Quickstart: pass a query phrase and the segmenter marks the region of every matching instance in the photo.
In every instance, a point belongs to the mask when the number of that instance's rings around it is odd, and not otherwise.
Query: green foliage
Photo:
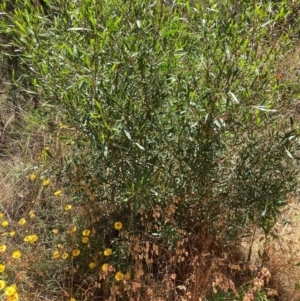
[[[254,4],[250,1],[238,5],[205,3],[190,5],[184,0],[170,7],[160,2],[156,4],[133,1],[122,3],[115,1],[97,3],[88,0],[50,4],[51,13],[46,15],[25,1],[11,16],[5,32],[15,40],[11,42],[23,51],[20,60],[27,71],[21,75],[28,78],[34,91],[41,91],[44,102],[40,112],[42,120],[55,108],[56,120],[76,128],[77,133],[72,160],[65,163],[57,162],[60,172],[70,176],[79,165],[85,165],[81,177],[101,202],[107,199],[122,206],[131,203],[136,216],[139,209],[147,210],[156,204],[166,207],[173,196],[181,198],[177,208],[176,226],[190,231],[197,223],[204,223],[213,234],[225,229],[229,237],[239,237],[248,221],[259,225],[268,233],[287,194],[294,189],[294,172],[287,168],[286,153],[291,141],[282,137],[280,127],[272,128],[271,112],[278,107],[280,87],[274,77],[275,71],[272,67],[281,51],[281,45],[289,41],[288,33],[273,37],[269,32],[276,24],[288,17],[290,11],[285,2],[275,3],[270,2]],[[267,46],[275,42],[279,47]],[[91,180],[97,178],[96,184]]]
[[[285,48],[292,43],[295,32],[288,22],[294,8],[286,1],[194,1],[176,1],[168,6],[162,1],[96,1],[92,0],[72,1],[48,1],[47,7],[35,7],[28,1],[15,1],[14,7],[1,22],[1,34],[10,39],[9,45],[17,50],[18,72],[13,70],[15,86],[23,87],[25,83],[28,92],[39,95],[42,101],[31,117],[33,122],[53,125],[52,132],[68,146],[48,156],[41,164],[44,173],[56,173],[57,178],[74,193],[73,200],[75,205],[96,204],[91,222],[101,228],[102,221],[108,218],[124,222],[133,233],[142,231],[164,243],[171,251],[179,237],[178,229],[190,235],[201,233],[212,236],[221,253],[239,242],[240,238],[249,234],[253,225],[261,228],[268,235],[287,196],[295,189],[296,175],[291,157],[298,132],[286,122],[281,120],[279,109],[283,100],[287,104],[291,101],[283,83],[278,79],[277,62]],[[107,212],[100,212],[99,208],[106,204]],[[6,50],[6,55],[11,57],[12,53]]]
[[[246,299],[244,295],[238,296],[230,292],[221,292],[215,293],[212,297],[207,299],[209,301],[231,301],[248,300],[261,301],[265,301],[270,300],[263,291],[257,291],[253,294],[250,294],[253,296],[252,299]]]

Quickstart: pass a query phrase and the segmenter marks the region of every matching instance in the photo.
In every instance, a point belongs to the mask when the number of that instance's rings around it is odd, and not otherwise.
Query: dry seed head
[[[254,296],[252,292],[248,293],[244,296],[243,301],[250,301],[254,300]]]

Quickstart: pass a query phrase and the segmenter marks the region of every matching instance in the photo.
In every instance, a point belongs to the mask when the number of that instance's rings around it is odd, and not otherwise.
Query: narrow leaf
[[[254,106],[252,107],[261,111],[272,112],[277,112],[278,110],[273,109],[269,109],[265,106]]]
[[[76,27],[72,28],[69,28],[68,31],[93,31],[91,29],[85,28]]]
[[[285,148],[285,150],[289,158],[290,157],[291,159],[295,159],[294,158],[290,152]]]
[[[239,103],[239,101],[235,95],[235,94],[230,91],[228,92],[234,102]]]
[[[146,149],[138,143],[136,142],[135,144],[142,150],[144,151]]]
[[[132,140],[130,133],[126,130],[124,128],[124,132],[128,139],[131,140]]]

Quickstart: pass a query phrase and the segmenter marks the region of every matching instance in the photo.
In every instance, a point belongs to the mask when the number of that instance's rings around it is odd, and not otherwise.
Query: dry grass
[[[252,244],[252,250],[250,264],[256,267],[264,267],[268,269],[270,273],[270,277],[267,288],[277,290],[278,295],[276,300],[285,301],[296,301],[300,300],[300,266],[296,265],[300,262],[300,213],[300,205],[296,198],[291,198],[288,203],[283,209],[279,219],[274,228],[272,233],[273,237],[269,236],[266,241],[264,233],[255,233],[253,242],[251,237],[246,243],[242,244],[247,251]]]
[[[292,198],[282,212],[281,218],[278,222],[275,228],[278,236],[278,238],[271,241],[267,246],[267,251],[269,255],[269,260],[265,263],[272,275],[271,284],[273,286],[278,290],[281,301],[295,301],[300,300],[300,266],[296,266],[300,261],[300,205],[297,198]]]

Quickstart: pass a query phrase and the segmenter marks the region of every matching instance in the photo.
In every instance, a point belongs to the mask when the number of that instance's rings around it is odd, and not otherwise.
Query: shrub
[[[43,150],[39,163],[39,170],[46,177],[52,176],[58,189],[63,186],[70,196],[69,209],[76,208],[73,221],[98,234],[97,239],[89,244],[89,249],[80,266],[94,254],[94,264],[102,267],[100,280],[107,284],[93,288],[95,293],[107,297],[113,293],[122,299],[129,291],[133,296],[148,295],[151,282],[170,288],[163,298],[171,300],[176,294],[176,285],[189,282],[193,296],[205,293],[205,284],[199,293],[189,279],[189,273],[196,273],[204,254],[234,258],[242,238],[252,233],[253,227],[261,228],[268,236],[287,195],[295,189],[296,174],[291,157],[298,133],[292,122],[282,120],[279,109],[284,101],[286,106],[291,100],[292,91],[287,89],[277,69],[277,60],[295,32],[284,23],[292,11],[287,1],[265,1],[257,3],[250,1],[239,3],[207,1],[197,2],[179,1],[167,6],[163,0],[153,3],[142,1],[57,1],[50,1],[45,7],[32,5],[29,1],[16,1],[14,9],[2,22],[2,34],[11,38],[11,46],[18,48],[19,76],[13,78],[15,86],[27,85],[27,90],[41,98],[40,106],[34,110],[31,120],[38,124],[50,125],[49,149]],[[85,295],[91,286],[85,278],[87,261],[78,279],[84,284],[80,294]],[[116,289],[116,283],[125,279],[125,273],[133,273],[135,282],[125,282]],[[113,248],[111,262],[105,262],[102,251]],[[114,222],[120,222],[124,228],[121,232],[113,228]],[[278,26],[287,26],[287,30],[278,31]]]

